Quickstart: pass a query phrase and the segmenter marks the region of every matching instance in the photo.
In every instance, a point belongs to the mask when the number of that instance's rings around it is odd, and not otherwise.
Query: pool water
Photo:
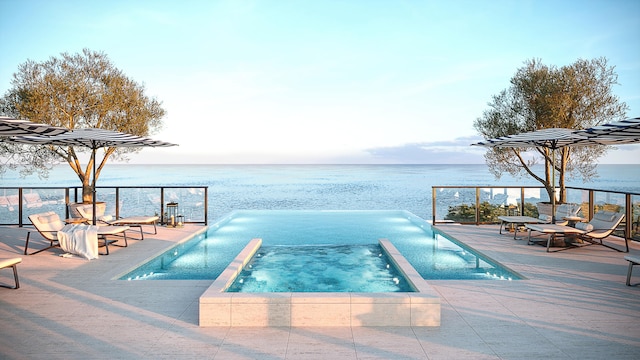
[[[216,279],[251,239],[261,238],[264,246],[294,246],[303,245],[324,246],[347,245],[376,245],[381,238],[389,239],[424,279],[497,279],[512,280],[519,279],[518,275],[454,239],[450,239],[437,232],[424,220],[407,211],[398,210],[370,211],[311,211],[289,210],[243,210],[235,211],[220,219],[210,226],[206,234],[177,245],[155,258],[119,278],[129,280],[179,279],[183,280]]]
[[[259,251],[244,268],[226,292],[410,292],[414,290],[389,260],[379,245],[346,245],[312,246],[298,245],[300,246],[275,246],[261,247]]]

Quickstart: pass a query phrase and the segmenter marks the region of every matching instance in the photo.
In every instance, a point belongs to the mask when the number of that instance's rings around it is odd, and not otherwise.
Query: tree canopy
[[[618,84],[614,67],[608,65],[606,57],[589,60],[580,59],[572,64],[560,67],[545,65],[538,59],[527,60],[510,80],[510,87],[493,96],[482,116],[474,122],[475,129],[486,139],[549,128],[561,128],[582,129],[605,123],[623,119],[629,107],[613,94],[613,86]],[[485,155],[485,160],[491,172],[498,178],[505,172],[515,176],[529,175],[544,185],[551,199],[553,195],[553,165],[559,175],[560,195],[559,201],[566,202],[565,182],[568,174],[580,175],[585,181],[596,176],[596,159],[604,155],[609,147],[603,146],[591,146],[587,147],[565,147],[556,152],[556,159],[552,159],[552,150],[545,148],[490,148]],[[539,176],[532,169],[540,160],[544,161],[545,175]],[[525,156],[527,151],[534,156]]]
[[[161,128],[165,111],[158,100],[146,96],[144,87],[126,76],[112,64],[104,53],[84,49],[82,53],[74,54],[63,53],[58,57],[53,57],[43,62],[27,61],[19,66],[18,70],[13,76],[10,88],[1,100],[0,110],[6,114],[14,117],[71,129],[88,128],[98,128],[143,136],[147,136],[156,132]],[[83,201],[91,200],[91,185],[95,183],[102,169],[110,158],[126,159],[126,153],[140,150],[137,148],[119,148],[111,147],[103,149],[103,158],[96,167],[96,178],[91,179],[93,162],[90,158],[85,167],[82,167],[78,154],[90,151],[86,148],[69,146],[20,146],[19,150],[15,145],[3,144],[0,151],[25,167],[22,172],[26,174],[36,172],[45,176],[51,164],[63,161],[68,163],[83,184]]]

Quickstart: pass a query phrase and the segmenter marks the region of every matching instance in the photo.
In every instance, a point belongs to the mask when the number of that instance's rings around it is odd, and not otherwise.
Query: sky
[[[560,67],[582,59],[605,57],[616,70],[619,85],[614,86],[613,93],[629,106],[627,118],[640,117],[640,1],[632,0],[504,0],[439,1],[397,0],[265,0],[143,1],[0,0],[0,94],[5,94],[19,65],[29,60],[40,62],[64,53],[80,53],[83,48],[104,52],[112,63],[134,81],[144,85],[146,94],[161,101],[166,112],[163,129],[150,137],[174,143],[179,147],[146,149],[131,157],[130,163],[293,164],[430,164],[484,163],[484,148],[469,145],[482,139],[472,125],[487,108],[492,96],[509,87],[509,81],[528,59],[540,59],[544,65]],[[602,163],[640,163],[640,145],[623,145],[598,161]]]

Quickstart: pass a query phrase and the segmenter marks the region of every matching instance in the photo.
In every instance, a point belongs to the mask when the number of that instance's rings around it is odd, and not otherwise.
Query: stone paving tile
[[[596,246],[549,254],[543,247],[526,245],[526,241],[514,240],[507,234],[499,235],[496,226],[465,226],[445,225],[446,232],[526,276],[527,280],[505,281],[430,281],[442,298],[442,326],[435,328],[349,328],[199,328],[198,323],[198,299],[211,281],[158,281],[126,282],[113,278],[202,228],[194,226],[177,229],[158,228],[158,235],[146,237],[145,241],[131,241],[128,248],[113,248],[112,254],[93,261],[60,258],[60,249],[52,249],[33,256],[21,255],[26,229],[0,226],[0,257],[23,257],[23,263],[18,266],[22,287],[18,290],[0,289],[0,358],[13,359],[322,359],[601,359],[636,359],[640,349],[640,286],[624,286],[627,267],[623,254]],[[0,283],[13,283],[11,271],[2,271]],[[631,242],[631,254],[640,255],[640,244]]]

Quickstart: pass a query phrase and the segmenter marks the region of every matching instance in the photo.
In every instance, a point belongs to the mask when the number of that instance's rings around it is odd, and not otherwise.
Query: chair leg
[[[632,272],[633,267],[635,264],[634,262],[630,261],[629,260],[628,272],[626,281],[626,285],[628,286],[632,285],[630,283]]]
[[[109,255],[109,251],[108,244],[109,242],[106,236],[107,235],[100,235],[99,237],[99,241],[100,239],[104,241],[106,252],[103,254],[99,254],[102,255]]]
[[[36,251],[31,253],[28,253],[28,245],[30,237],[31,231],[28,231],[26,240],[25,245],[24,255],[33,255],[52,248],[57,246],[55,245],[54,244],[54,240],[50,240],[50,245],[47,247]]]
[[[31,232],[29,231],[27,234],[26,240],[25,244],[24,255],[28,255],[28,245]]]
[[[20,259],[9,259],[15,263],[8,265],[6,263],[2,265],[2,269],[11,267],[13,270],[14,278],[15,282],[15,286],[13,287],[9,285],[3,285],[5,284],[0,285],[0,287],[3,287],[11,289],[18,289],[20,286],[18,274],[17,269],[17,264],[22,260]]]
[[[13,269],[15,281],[15,288],[13,289],[18,289],[20,287],[18,275],[17,268],[17,264],[14,264],[12,267]]]

